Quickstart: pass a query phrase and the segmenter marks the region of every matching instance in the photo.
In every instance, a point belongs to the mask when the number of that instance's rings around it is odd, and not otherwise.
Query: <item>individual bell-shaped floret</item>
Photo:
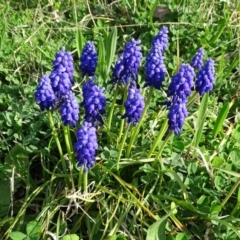
[[[42,111],[46,109],[47,110],[49,110],[55,108],[55,105],[56,97],[52,88],[50,79],[49,78],[49,77],[44,75],[44,76],[41,77],[35,92],[34,95],[35,95],[36,103],[39,104]]]
[[[113,71],[112,82],[116,83],[120,83],[127,84],[132,80],[136,80],[137,76],[138,68],[139,68],[142,56],[141,49],[139,45],[142,42],[139,40],[135,41],[137,40],[132,39],[132,41],[128,42],[125,47],[125,49],[123,53],[119,55],[119,59],[116,63]]]
[[[206,62],[202,68],[197,74],[196,86],[196,90],[201,96],[205,93],[206,93],[212,90],[213,88],[214,79],[215,71],[214,66],[214,62],[210,57]]]
[[[60,110],[61,118],[65,126],[70,125],[74,127],[75,127],[77,122],[79,119],[79,105],[73,92],[71,91],[66,94],[66,95],[62,97],[61,102],[61,106]]]
[[[91,123],[84,121],[83,126],[79,129],[77,131],[76,138],[77,136],[77,141],[74,145],[74,149],[76,154],[76,158],[78,162],[78,167],[84,166],[84,172],[88,171],[95,163],[95,157],[96,151],[98,147],[97,140],[96,129]]]
[[[105,88],[99,88],[95,82],[93,77],[84,83],[83,88],[83,101],[82,105],[84,106],[85,112],[85,120],[94,124],[94,126],[97,122],[97,120],[100,124],[104,124],[103,123],[102,115],[105,114],[106,98],[103,92]]]
[[[192,59],[191,66],[196,69],[199,70],[202,68],[203,64],[204,49],[203,48],[199,48],[199,49]]]
[[[94,76],[98,61],[98,56],[93,42],[89,41],[88,41],[84,47],[82,51],[82,53],[80,59],[80,68],[83,77],[86,75],[90,76]]]
[[[139,121],[142,115],[143,110],[145,105],[144,99],[140,92],[140,89],[137,89],[134,83],[129,87],[128,92],[128,94],[126,102],[124,103],[125,111],[126,109],[124,116],[123,114],[122,118],[127,118],[127,122],[130,124],[131,123],[133,123],[133,125],[136,125]]]

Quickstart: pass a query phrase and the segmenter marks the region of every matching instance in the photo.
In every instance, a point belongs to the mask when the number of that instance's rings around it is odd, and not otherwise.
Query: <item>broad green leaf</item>
[[[224,121],[226,118],[228,114],[230,107],[230,103],[228,102],[226,102],[223,106],[220,112],[219,113],[214,126],[213,133],[213,138],[215,138],[221,129]]]
[[[193,140],[193,146],[196,147],[197,147],[200,141],[202,134],[204,123],[206,116],[207,109],[208,103],[208,98],[209,94],[207,92],[203,97],[201,101],[201,102],[197,118],[195,133]]]
[[[26,238],[26,235],[24,233],[17,231],[13,232],[12,231],[9,235],[9,237],[13,240],[22,240]]]
[[[68,234],[70,235],[66,235],[62,238],[60,239],[63,240],[79,240],[79,236],[78,236],[75,234]]]
[[[146,240],[166,240],[165,227],[166,223],[166,219],[164,218],[159,220],[153,224],[148,228]]]
[[[28,235],[32,235],[40,232],[41,226],[42,225],[38,222],[36,221],[32,221],[28,223],[26,229],[26,231]]]
[[[27,173],[27,170],[29,166],[29,159],[28,154],[24,148],[19,145],[15,145],[10,151],[8,155],[5,158],[5,164],[10,165],[15,167],[16,172],[22,176],[22,177],[26,177]]]

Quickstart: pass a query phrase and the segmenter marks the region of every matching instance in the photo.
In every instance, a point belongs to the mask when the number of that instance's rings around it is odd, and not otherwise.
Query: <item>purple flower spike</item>
[[[61,52],[57,52],[55,56],[55,60],[53,62],[53,70],[50,75],[49,77],[51,81],[54,92],[58,99],[61,99],[61,97],[67,94],[71,89],[73,82],[74,84],[73,77],[73,73],[74,69],[73,64],[73,60],[72,56],[70,52],[66,52],[64,48],[63,48]]]
[[[214,66],[214,62],[210,57],[206,62],[204,66],[202,68],[197,74],[196,87],[196,91],[202,96],[203,94],[208,92],[212,90],[213,89],[214,77],[215,71]]]
[[[136,80],[137,76],[138,68],[139,68],[142,56],[141,50],[140,46],[137,46],[142,42],[139,40],[135,41],[137,40],[132,39],[132,41],[127,43],[125,47],[125,49],[123,53],[119,55],[119,60],[117,61],[115,66],[113,72],[112,82],[116,83],[120,83],[120,82],[126,85],[127,84],[132,80]]]
[[[145,80],[146,82],[144,86],[152,86],[157,89],[159,90],[161,87],[165,77],[166,72],[167,72],[166,68],[164,64],[164,58],[162,54],[162,48],[160,44],[154,44],[146,59],[146,63],[145,72],[146,77]]]
[[[168,46],[168,34],[169,32],[167,27],[165,26],[164,25],[157,35],[153,38],[152,43],[152,45],[160,44],[162,47],[162,55],[167,48]]]
[[[39,83],[34,94],[35,95],[36,103],[39,104],[42,111],[45,109],[48,110],[55,108],[55,105],[56,97],[52,88],[50,78],[49,80],[48,76],[42,76],[40,79]]]
[[[78,129],[77,134],[77,141],[74,145],[74,148],[78,162],[78,166],[84,166],[84,172],[88,171],[95,163],[95,157],[96,151],[98,147],[97,141],[96,128],[92,126],[92,124],[88,122],[85,121],[80,129]]]
[[[61,104],[60,115],[61,113],[61,118],[65,126],[70,125],[74,127],[75,127],[77,122],[79,119],[79,104],[78,104],[74,94],[72,91],[69,91],[62,99]]]
[[[80,67],[82,74],[83,78],[86,75],[90,76],[94,76],[98,61],[98,58],[96,50],[93,42],[89,41],[88,41],[84,47],[82,51],[82,53],[80,59]]]
[[[133,85],[129,87],[128,92],[128,96],[126,101],[124,104],[124,106],[126,110],[125,114],[121,117],[124,118],[128,118],[128,122],[129,124],[132,123],[135,125],[138,123],[142,115],[143,110],[145,105],[143,96],[141,95],[140,90],[141,89],[138,89]]]
[[[191,88],[193,87],[194,83],[194,77],[195,75],[194,70],[190,65],[186,64],[181,64],[180,68],[178,73],[174,75],[168,89],[168,96],[173,98],[174,103],[176,101],[186,102],[187,98],[190,96],[191,92]]]
[[[191,66],[196,69],[199,70],[202,68],[203,64],[204,49],[203,48],[199,48],[199,49],[192,59],[192,61]]]
[[[186,104],[186,102],[176,102],[172,104],[169,110],[168,119],[168,130],[170,131],[174,131],[175,134],[178,135],[181,133],[182,126],[183,126],[185,118],[189,115],[188,114]]]
[[[83,101],[82,105],[84,106],[85,112],[85,120],[94,124],[95,125],[98,120],[102,125],[103,123],[102,115],[105,114],[106,98],[104,94],[103,93],[104,89],[103,88],[99,88],[95,82],[93,77],[84,83],[83,88]]]

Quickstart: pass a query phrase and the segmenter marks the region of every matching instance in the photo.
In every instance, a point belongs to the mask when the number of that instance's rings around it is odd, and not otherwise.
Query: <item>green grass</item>
[[[0,160],[0,184],[2,191],[0,198],[0,239],[49,239],[53,236],[57,239],[116,239],[120,240],[129,239],[177,239],[214,239],[221,240],[238,239],[240,235],[240,190],[239,186],[240,126],[238,109],[239,103],[240,49],[240,5],[237,0],[228,3],[217,1],[151,1],[146,0],[136,1],[125,0],[121,1],[44,1],[0,1],[1,12],[0,37]],[[84,44],[89,40],[94,41],[99,57],[96,81],[105,91],[108,101],[104,127],[98,128],[98,141],[99,145],[96,164],[88,173],[88,181],[79,178],[79,169],[72,165],[73,169],[68,172],[64,170],[57,146],[46,112],[41,112],[35,101],[33,94],[40,76],[51,73],[54,54],[64,46],[66,50],[71,51],[75,61],[75,81],[74,90],[80,103],[82,99],[82,88],[83,80],[79,71],[79,56]],[[114,96],[110,82],[113,66],[124,46],[131,38],[141,39],[143,58],[138,77],[138,84],[143,88],[145,58],[150,48],[151,40],[163,25],[169,26],[169,46],[165,55],[165,62],[168,72],[168,76],[161,91],[154,90],[147,112],[135,140],[129,149],[129,144],[135,130],[131,126],[127,134],[123,128],[127,140],[123,142],[119,136],[121,107],[123,89],[119,88],[117,93],[110,126],[108,118]],[[191,97],[189,103],[189,113],[180,136],[166,133],[166,110],[161,104],[166,98],[166,91],[172,76],[177,72],[180,63],[189,62],[199,47],[204,47],[207,56],[214,59],[216,72],[214,89],[205,98]],[[56,112],[51,115],[65,157],[68,152],[59,116]],[[160,5],[170,10],[162,19],[156,17],[155,7]],[[75,129],[70,129],[71,139],[75,143]],[[83,112],[81,108],[79,127],[83,121]],[[145,100],[150,92],[145,88]],[[119,157],[119,169],[115,166]],[[86,184],[83,191],[81,180]]]

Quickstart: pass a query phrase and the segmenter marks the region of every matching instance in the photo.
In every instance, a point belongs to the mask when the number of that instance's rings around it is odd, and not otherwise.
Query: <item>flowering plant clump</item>
[[[85,120],[81,128],[77,130],[76,138],[77,136],[77,141],[74,145],[74,149],[76,153],[76,157],[78,162],[78,166],[84,166],[84,170],[85,172],[89,169],[95,164],[95,154],[98,147],[97,141],[96,128],[90,123],[86,121]]]
[[[191,66],[196,69],[199,70],[202,68],[203,64],[204,49],[203,48],[199,48],[199,49],[192,59]]]
[[[144,99],[140,92],[140,89],[137,89],[135,85],[134,84],[130,86],[128,90],[128,94],[126,102],[125,101],[124,106],[126,110],[125,114],[121,117],[124,118],[128,118],[127,122],[130,124],[131,123],[133,123],[133,125],[136,125],[139,121],[141,117],[144,106],[145,106]]]
[[[128,42],[125,47],[125,49],[123,53],[119,55],[119,59],[116,63],[115,68],[114,66],[112,81],[116,83],[120,83],[127,84],[132,80],[136,80],[138,69],[139,68],[142,56],[141,49],[139,45],[142,42],[139,40],[135,41],[137,40],[132,39],[132,41]]]
[[[165,26],[164,25],[157,35],[153,38],[152,43],[153,46],[157,44],[161,45],[162,46],[161,53],[162,51],[162,55],[167,48],[168,46],[168,34],[169,32],[167,27]]]
[[[203,94],[208,92],[213,89],[214,77],[215,72],[214,65],[214,61],[210,58],[209,58],[201,69],[197,74],[196,87],[196,91],[202,96]]]
[[[78,104],[74,94],[72,91],[69,91],[61,100],[61,106],[60,110],[61,118],[65,126],[66,125],[70,125],[73,127],[75,127],[79,118],[79,104]]]
[[[146,82],[144,86],[152,86],[155,88],[159,90],[161,87],[165,77],[165,75],[167,72],[164,62],[164,58],[162,54],[162,45],[160,44],[154,44],[148,55],[146,59],[145,74],[146,75],[145,80]]]
[[[97,120],[99,122],[103,125],[103,121],[102,116],[105,113],[106,99],[105,95],[103,94],[104,88],[99,88],[95,82],[93,77],[84,83],[83,88],[83,100],[82,105],[84,106],[85,112],[85,120],[94,124],[95,124]]]
[[[50,75],[49,77],[51,81],[53,90],[54,90],[55,94],[57,97],[59,99],[70,91],[73,83],[74,83],[73,76],[73,70],[74,72],[73,63],[73,58],[70,52],[66,52],[64,48],[63,47],[62,51],[56,53],[55,58],[53,62],[53,70]]]
[[[39,104],[40,107],[42,111],[46,109],[47,110],[49,110],[55,108],[55,105],[56,97],[52,88],[51,82],[49,78],[49,77],[44,75],[44,76],[41,77],[38,85],[34,94],[35,95],[36,103]]]
[[[95,74],[96,69],[97,65],[98,59],[97,53],[93,42],[89,41],[88,41],[84,47],[82,51],[82,53],[80,59],[80,68],[83,77],[86,75],[90,76],[94,76]]]

